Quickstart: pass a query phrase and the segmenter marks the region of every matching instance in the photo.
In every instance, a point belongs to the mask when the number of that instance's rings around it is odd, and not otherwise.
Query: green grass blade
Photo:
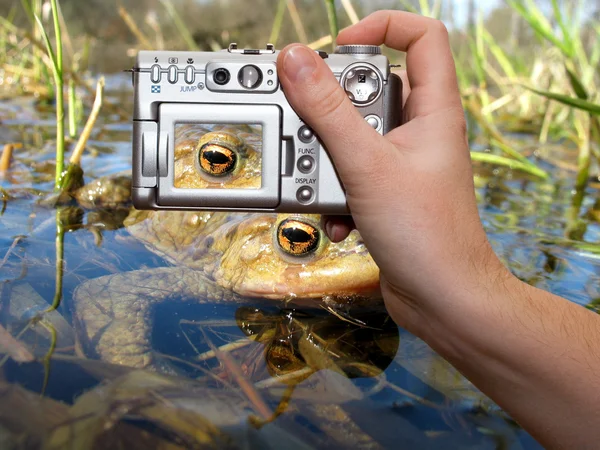
[[[61,77],[63,73],[62,38],[61,25],[60,25],[57,0],[51,0],[51,6],[53,21],[55,35],[56,49],[56,62],[58,66]]]
[[[170,0],[160,0],[161,3],[171,17],[177,29],[186,43],[188,49],[196,51],[200,50],[187,26],[185,24],[181,17],[177,12]]]
[[[499,148],[502,152],[514,159],[525,165],[527,165],[538,168],[534,163],[530,161],[524,156],[505,142],[500,141],[496,139],[492,138],[489,143],[494,146]]]
[[[335,42],[337,37],[339,33],[339,26],[335,4],[335,0],[325,0],[325,4],[327,9],[329,24],[330,32],[332,39],[332,45],[335,50]]]
[[[35,26],[35,20],[33,8],[30,2],[30,0],[21,0],[21,3],[26,14],[31,23],[31,24]]]
[[[569,18],[564,16],[558,4],[557,0],[552,0],[552,6],[554,14],[562,33],[565,46],[568,50],[568,55],[572,57],[575,53],[575,46],[570,31],[567,27],[565,22],[569,20]]]
[[[419,12],[416,7],[411,4],[408,0],[400,0],[400,3],[405,10],[412,13],[419,14]]]
[[[71,77],[68,82],[68,114],[69,136],[70,138],[74,138],[77,133],[76,108],[76,102],[75,83]]]
[[[491,34],[487,30],[483,29],[482,32],[482,37],[489,49],[492,54],[504,72],[507,77],[512,78],[517,78],[516,72],[514,67],[507,55],[497,43]]]
[[[56,163],[55,186],[56,190],[60,188],[61,180],[64,167],[64,151],[65,147],[64,120],[63,76],[62,55],[62,42],[59,40],[61,35],[59,30],[55,29],[57,52],[55,53],[50,42],[50,40],[38,15],[33,15],[38,25],[50,59],[54,77],[56,98],[56,125],[57,129],[56,134]],[[55,17],[54,26],[60,28],[57,11],[53,11],[53,16]],[[51,6],[55,10],[57,7],[56,0],[52,0]]]
[[[41,32],[44,44],[46,45],[47,53],[50,58],[52,63],[52,67],[55,77],[58,77],[62,75],[59,70],[59,68],[54,51],[51,44],[49,37],[45,30],[43,25],[39,17],[35,14],[34,18]]]
[[[516,160],[488,153],[470,152],[472,161],[484,162],[498,166],[506,167],[512,170],[519,170],[525,172],[543,179],[547,179],[548,177],[547,173],[533,165],[524,164]]]
[[[569,57],[573,56],[571,48],[554,34],[554,31],[546,18],[535,4],[530,0],[527,1],[527,5],[526,7],[522,0],[508,0],[508,4],[523,17],[535,32],[541,37],[552,43],[552,44],[560,49],[562,53]]]
[[[531,86],[523,85],[527,89],[538,94],[550,99],[557,101],[568,106],[582,110],[596,115],[600,115],[600,104],[593,103],[579,98],[575,98],[567,95],[558,93],[540,90],[535,88]]]
[[[286,0],[279,0],[279,2],[271,32],[268,42],[276,46],[278,40],[282,25],[284,16],[286,9]]]
[[[429,5],[428,0],[419,0],[419,5],[421,12],[422,15],[429,17],[431,17],[431,13]]]
[[[578,98],[585,100],[589,98],[587,91],[575,73],[566,65],[565,70],[569,79],[569,81],[574,91]]]

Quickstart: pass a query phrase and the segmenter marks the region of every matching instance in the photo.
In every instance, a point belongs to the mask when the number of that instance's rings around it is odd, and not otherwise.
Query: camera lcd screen
[[[262,125],[254,124],[218,124],[196,123],[175,123],[174,158],[174,187],[180,189],[260,189],[262,185],[262,161],[263,129]]]

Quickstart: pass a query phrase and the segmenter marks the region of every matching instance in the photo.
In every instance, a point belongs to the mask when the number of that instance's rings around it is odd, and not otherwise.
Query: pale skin
[[[517,420],[546,448],[597,448],[600,437],[600,316],[557,296],[525,284],[512,275],[493,252],[478,215],[462,105],[446,28],[439,21],[403,12],[379,11],[340,33],[337,44],[382,44],[407,53],[403,125],[382,137],[369,127],[348,99],[322,58],[298,43],[285,48],[278,61],[280,79],[288,100],[326,145],[345,186],[352,217],[381,271],[381,289],[390,315],[400,325],[423,339]],[[335,241],[345,238],[351,228],[346,222],[332,218],[327,225],[328,235]]]

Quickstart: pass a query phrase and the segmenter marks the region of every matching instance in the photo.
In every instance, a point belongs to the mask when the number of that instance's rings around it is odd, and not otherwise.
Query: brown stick
[[[12,154],[15,147],[13,144],[6,144],[3,149],[2,155],[0,159],[0,172],[5,172],[9,169],[12,157]]]
[[[268,422],[273,415],[272,412],[260,395],[254,388],[250,382],[246,379],[239,366],[229,354],[218,349],[210,339],[201,325],[199,328],[206,342],[214,353],[216,357],[223,365],[247,397],[247,398],[250,403],[260,415],[262,420]]]
[[[95,100],[90,114],[78,141],[70,159],[70,163],[80,165],[82,155],[86,144],[90,136],[99,114],[103,103],[103,91],[105,83],[104,77],[101,77],[97,83],[96,94]]]

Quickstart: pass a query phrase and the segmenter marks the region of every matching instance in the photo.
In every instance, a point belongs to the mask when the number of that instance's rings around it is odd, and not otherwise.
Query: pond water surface
[[[93,359],[73,329],[75,289],[84,282],[106,275],[170,266],[171,262],[148,250],[121,225],[126,212],[84,209],[73,204],[57,208],[49,206],[54,177],[53,112],[27,97],[0,102],[0,143],[21,142],[24,148],[15,150],[13,166],[3,177],[0,228],[0,323],[36,357],[33,362],[26,356],[0,359],[0,448],[254,448],[307,448],[532,449],[541,447],[512,420],[421,341],[393,324],[379,303],[345,314],[262,299],[222,302],[163,302],[152,309],[151,350],[165,375],[139,371]],[[547,181],[503,169],[476,165],[476,182],[481,216],[494,248],[511,270],[523,280],[594,309],[600,300],[600,214],[598,190],[590,187],[579,211],[571,206],[574,174],[554,163],[573,154],[559,149],[558,157],[538,159],[544,149],[537,149],[530,156],[553,176]],[[82,161],[87,181],[131,170],[131,126],[128,120],[106,108]],[[62,300],[56,312],[39,316],[56,299],[57,273],[57,235],[63,238]],[[111,80],[108,101],[128,109],[132,94],[118,76]],[[522,147],[532,147],[534,138],[522,136]]]

